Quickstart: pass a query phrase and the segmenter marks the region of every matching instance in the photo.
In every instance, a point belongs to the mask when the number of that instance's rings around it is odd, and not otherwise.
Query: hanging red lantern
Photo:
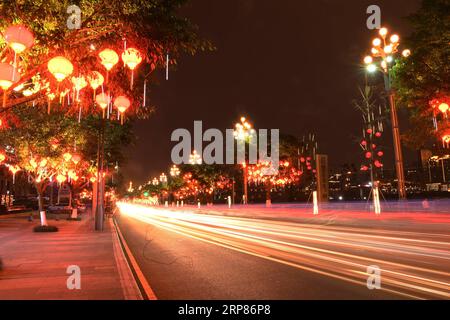
[[[118,55],[114,50],[110,49],[105,49],[99,53],[99,56],[101,60],[101,64],[109,71],[116,65],[119,60],[119,56]]]
[[[75,165],[77,165],[81,160],[81,156],[79,154],[75,154],[72,156],[72,160]]]
[[[20,75],[15,67],[7,63],[0,63],[0,87],[5,91],[9,88],[16,82],[20,80]]]
[[[114,106],[116,106],[116,107],[121,114],[125,112],[129,107],[131,103],[130,104],[130,100],[127,97],[123,96],[118,96],[114,101]]]
[[[373,130],[372,132],[372,129],[368,128],[370,129],[368,129],[365,131],[369,134],[372,134]]]
[[[73,70],[73,66],[71,62],[69,60],[62,56],[58,56],[53,58],[48,62],[48,69],[49,71],[56,79],[59,82],[63,81],[66,77],[72,74]]]
[[[100,107],[100,108],[104,110],[108,105],[110,103],[110,99],[107,94],[103,93],[101,93],[96,96],[96,102]]]
[[[449,108],[449,105],[447,103],[443,102],[444,103],[439,104],[438,108],[443,114],[447,112]]]
[[[368,167],[364,165],[362,166],[361,167],[362,172],[363,171],[367,171],[368,169]]]
[[[34,42],[34,38],[33,34],[29,29],[22,25],[15,25],[8,27],[5,31],[5,40],[8,44],[14,51],[14,52],[18,54],[22,52],[26,49],[31,47]]]
[[[372,149],[376,149],[377,145],[376,147],[376,144],[372,144]]]
[[[141,63],[142,59],[142,57],[140,53],[137,49],[133,48],[127,48],[122,54],[122,59],[125,64],[126,65],[132,70],[133,70]]]
[[[375,162],[374,160],[374,165],[378,168],[382,167],[383,165],[380,161],[376,160]]]
[[[121,118],[121,124],[123,124],[124,114],[125,111],[129,108],[130,104],[131,104],[129,99],[127,97],[123,96],[119,96],[114,100],[114,104],[118,110]]]
[[[380,137],[382,136],[382,133],[380,132],[376,132],[375,136],[379,138]]]
[[[67,163],[70,159],[71,161],[72,156],[73,155],[68,152],[67,152],[63,154],[63,158]]]
[[[372,157],[372,153],[370,152],[366,152],[365,155],[366,158],[369,159]]]
[[[362,146],[366,146],[367,145],[367,141],[366,140],[362,140],[361,143]]]
[[[384,155],[383,151],[380,151],[376,154],[380,157],[382,157]]]
[[[98,71],[94,71],[87,77],[90,85],[94,91],[100,86],[104,83],[104,79],[103,75],[99,72]]]

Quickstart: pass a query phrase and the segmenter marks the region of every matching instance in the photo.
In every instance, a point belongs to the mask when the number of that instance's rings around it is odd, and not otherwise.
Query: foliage
[[[433,136],[433,132],[431,119],[432,115],[429,105],[429,101],[435,98],[443,96],[449,96],[450,74],[450,21],[449,17],[450,5],[449,0],[423,0],[420,10],[408,18],[414,29],[413,33],[406,39],[406,44],[411,50],[411,55],[397,64],[394,69],[394,81],[401,101],[411,109],[411,115],[412,129],[404,135],[405,140],[412,148],[423,148]]]
[[[50,85],[51,92],[61,92],[71,87],[70,80],[66,79],[59,85],[47,70],[47,61],[57,55],[63,55],[73,63],[75,69],[73,75],[85,75],[95,70],[104,71],[104,67],[99,64],[98,51],[110,47],[120,53],[125,46],[137,48],[143,56],[143,63],[140,67],[140,80],[147,79],[156,68],[165,66],[166,54],[170,54],[170,63],[175,64],[182,53],[193,54],[199,50],[213,49],[209,43],[198,38],[196,34],[196,27],[186,19],[177,16],[177,10],[187,1],[183,0],[159,0],[151,1],[135,0],[117,1],[95,0],[82,0],[78,4],[82,12],[81,29],[69,29],[66,24],[68,18],[67,9],[73,2],[65,0],[48,0],[44,1],[26,0],[2,2],[0,6],[0,31],[12,23],[22,23],[32,30],[36,38],[35,45],[19,57],[23,75],[21,82],[29,81],[33,76],[40,74]],[[145,117],[153,108],[149,106],[142,106],[142,90],[137,86],[130,90],[129,73],[125,68],[116,67],[109,73],[108,89],[116,95],[125,94],[132,99],[132,112]],[[0,42],[0,47],[4,47],[0,59],[12,61],[14,54],[4,43]],[[36,103],[46,104],[46,98],[42,92],[28,98]],[[19,94],[13,93],[7,106],[12,106],[23,101]],[[83,103],[84,110],[90,113],[92,103],[88,104]],[[76,113],[78,108],[68,108],[68,112]],[[86,95],[80,99],[91,99],[93,95]]]

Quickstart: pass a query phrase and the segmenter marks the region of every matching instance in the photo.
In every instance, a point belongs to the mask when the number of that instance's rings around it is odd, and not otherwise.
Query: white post
[[[179,207],[179,201],[177,199],[176,203],[176,207]]]
[[[314,215],[317,215],[319,213],[318,202],[317,195],[317,191],[314,191],[313,194],[313,211]]]
[[[168,207],[168,201],[165,201],[165,207]]]
[[[375,214],[378,215],[382,214],[381,213],[381,209],[379,195],[379,191],[378,187],[374,187],[373,190],[373,198]]]
[[[71,219],[77,219],[77,208],[73,208],[72,210]]]
[[[184,200],[182,200],[181,203],[181,207],[185,206],[184,205]]]
[[[266,201],[266,207],[271,207],[271,200],[269,199],[267,200]]]
[[[201,208],[201,204],[199,200],[198,203],[198,208]]]
[[[40,214],[41,226],[48,226],[47,220],[46,217],[46,213],[45,211],[41,211]]]
[[[231,208],[231,196],[228,196],[228,208]]]

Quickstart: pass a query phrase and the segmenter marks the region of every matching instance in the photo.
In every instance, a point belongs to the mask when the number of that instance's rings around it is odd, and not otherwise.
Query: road
[[[441,225],[439,229],[429,228],[418,219],[420,226],[394,229],[384,228],[385,223],[360,226],[356,224],[317,224],[292,221],[205,214],[206,208],[200,212],[192,208],[156,208],[127,203],[120,203],[119,225],[126,240],[146,277],[159,299],[450,299],[450,236],[446,227]],[[381,289],[367,289],[368,266],[378,266],[381,271]]]

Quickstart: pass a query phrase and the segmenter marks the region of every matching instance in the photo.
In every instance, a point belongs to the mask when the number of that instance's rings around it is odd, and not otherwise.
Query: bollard
[[[228,208],[231,208],[231,196],[228,196]]]
[[[314,191],[313,194],[313,214],[316,215],[319,213],[318,202],[317,195],[317,191]]]

